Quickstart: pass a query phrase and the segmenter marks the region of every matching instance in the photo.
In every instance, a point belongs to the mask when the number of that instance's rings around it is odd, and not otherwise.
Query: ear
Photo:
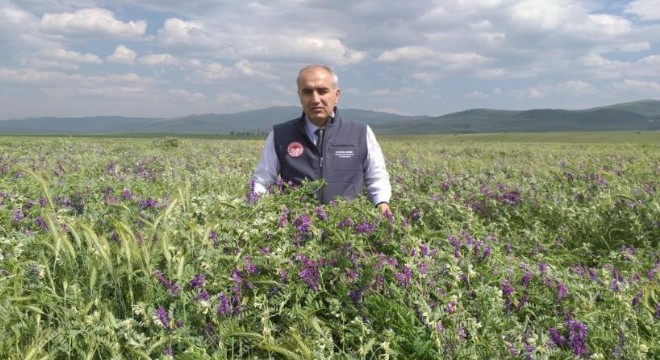
[[[339,102],[340,95],[341,91],[338,87],[336,90],[336,102]]]

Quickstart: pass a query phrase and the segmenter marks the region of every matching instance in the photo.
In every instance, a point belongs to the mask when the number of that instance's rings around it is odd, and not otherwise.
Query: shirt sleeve
[[[371,128],[367,124],[366,138],[367,136],[367,156],[365,170],[365,181],[367,186],[367,190],[371,201],[375,205],[382,202],[389,202],[391,197],[391,187],[387,170],[383,154],[380,146]]]
[[[253,191],[259,194],[267,193],[267,186],[276,181],[280,168],[279,160],[275,152],[274,137],[273,131],[271,131],[267,137],[259,162],[252,176],[251,181],[254,187]]]

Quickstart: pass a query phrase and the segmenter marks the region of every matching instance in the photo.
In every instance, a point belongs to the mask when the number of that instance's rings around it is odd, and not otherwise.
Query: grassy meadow
[[[392,216],[381,215],[365,198],[318,206],[311,196],[318,182],[296,187],[274,183],[271,194],[256,199],[249,194],[249,180],[263,145],[263,139],[64,137],[0,137],[0,355],[4,359],[472,359],[660,359],[660,133],[509,133],[484,135],[384,136],[380,138],[393,185]]]

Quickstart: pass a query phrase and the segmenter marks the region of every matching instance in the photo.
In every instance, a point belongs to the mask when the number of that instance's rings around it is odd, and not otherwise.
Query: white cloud
[[[648,81],[635,80],[631,79],[627,79],[620,82],[613,83],[611,87],[615,91],[623,93],[628,93],[633,92],[639,94],[648,94],[645,96],[653,97],[657,98],[657,94],[660,94],[660,82]]]
[[[158,40],[163,43],[169,45],[190,45],[197,44],[205,38],[204,27],[199,23],[190,21],[186,21],[176,18],[170,18],[165,21],[163,28],[158,31]]]
[[[190,102],[199,102],[207,100],[207,96],[199,92],[191,92],[186,90],[180,89],[172,89],[167,92],[176,99]]]
[[[486,57],[474,52],[465,52],[457,53],[439,52],[426,47],[417,46],[413,47],[404,47],[386,51],[377,57],[376,61],[389,62],[413,62],[421,65],[430,66],[442,67],[449,70],[453,70],[466,69],[476,65],[484,63],[488,61]]]
[[[112,55],[108,56],[106,59],[107,61],[115,63],[128,64],[133,64],[138,56],[136,52],[123,45],[118,45],[115,49]]]
[[[45,32],[85,37],[102,36],[126,38],[135,38],[140,37],[146,33],[146,22],[142,20],[125,22],[116,19],[114,13],[108,10],[100,8],[87,8],[78,10],[72,13],[44,14],[41,19],[41,29]]]
[[[564,1],[530,0],[522,1],[511,7],[510,12],[511,19],[517,24],[533,31],[542,31],[555,30],[563,24],[582,13],[582,9],[574,4],[570,1]]]
[[[183,62],[179,58],[167,53],[163,53],[161,54],[154,54],[141,57],[137,59],[137,62],[142,64],[154,66],[178,66]]]
[[[71,77],[70,75],[63,72],[51,71],[44,71],[33,69],[20,69],[20,70],[3,67],[4,68],[0,68],[0,80],[4,80],[12,82],[28,83],[26,82],[35,83],[40,83],[65,80]]]
[[[55,59],[70,62],[84,64],[102,64],[103,62],[97,55],[89,53],[84,54],[74,51],[62,49],[58,49],[50,52],[46,54]]]
[[[625,9],[624,12],[633,14],[638,16],[644,20],[660,20],[660,5],[658,0],[635,0],[628,4]]]

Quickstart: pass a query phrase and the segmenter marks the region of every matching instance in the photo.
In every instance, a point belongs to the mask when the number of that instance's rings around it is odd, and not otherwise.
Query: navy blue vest
[[[327,203],[338,196],[342,196],[351,199],[355,197],[362,192],[367,155],[366,132],[366,125],[361,123],[343,119],[338,114],[335,108],[335,117],[326,123],[323,145],[323,157],[319,157],[319,152],[313,142],[307,136],[304,116],[274,126],[274,136],[275,150],[281,166],[280,175],[284,181],[290,181],[299,186],[304,180],[314,180],[325,179],[326,184],[318,193],[319,200],[323,203]]]

